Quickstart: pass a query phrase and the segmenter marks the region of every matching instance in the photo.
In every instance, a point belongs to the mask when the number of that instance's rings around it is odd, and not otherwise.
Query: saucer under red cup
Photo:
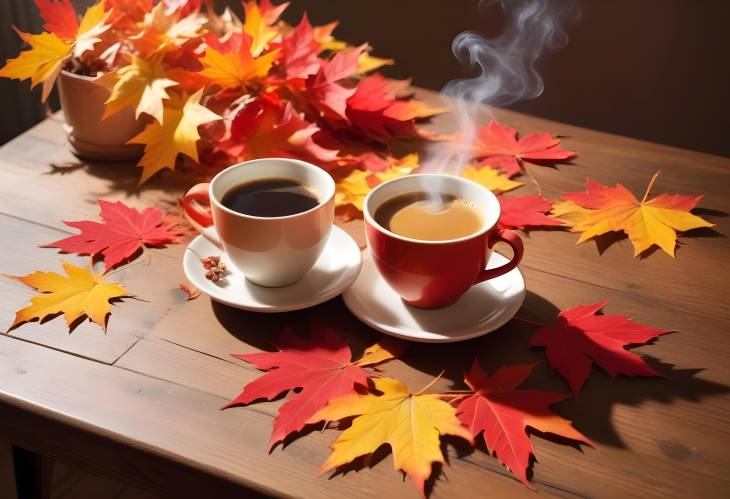
[[[374,188],[367,196],[364,203],[364,214],[368,247],[376,267],[384,279],[408,305],[420,308],[441,308],[453,303],[474,285],[507,273],[516,268],[520,262],[524,251],[522,241],[515,232],[497,227],[501,212],[499,201],[490,190],[470,180],[455,176],[440,174],[413,174],[385,182]],[[483,228],[475,233],[458,239],[442,241],[433,241],[413,239],[396,234],[388,230],[375,221],[374,214],[383,203],[398,196],[411,193],[428,191],[444,193],[464,199],[480,212],[484,220]],[[493,252],[492,247],[499,242],[504,242],[512,248],[513,256],[510,261],[496,268],[487,269],[487,264]]]

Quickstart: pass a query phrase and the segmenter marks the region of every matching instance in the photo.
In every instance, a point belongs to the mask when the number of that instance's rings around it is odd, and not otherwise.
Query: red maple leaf
[[[326,148],[315,141],[315,136],[320,130],[316,124],[309,122],[297,112],[289,101],[282,106],[266,98],[259,98],[246,105],[236,115],[231,123],[230,138],[218,147],[239,161],[265,157],[289,157],[311,162],[326,169],[333,165],[337,161],[338,151]]]
[[[321,60],[318,56],[320,49],[320,44],[314,40],[314,32],[305,12],[300,23],[291,31],[285,35],[282,41],[282,49],[281,63],[283,67],[287,78],[305,78],[318,72]]]
[[[334,330],[327,328],[312,328],[310,339],[301,339],[286,328],[274,344],[279,351],[232,356],[250,363],[267,373],[244,386],[243,391],[223,408],[239,405],[246,405],[258,400],[271,400],[290,390],[290,396],[280,408],[274,421],[270,444],[270,449],[292,433],[301,430],[312,416],[336,397],[367,387],[367,381],[371,374],[362,367],[375,364],[397,356],[395,348],[383,348],[377,344],[367,350],[360,361],[352,362],[350,350],[346,342]]]
[[[493,119],[488,125],[480,127],[474,146],[473,157],[480,163],[504,170],[509,176],[513,176],[523,171],[523,161],[542,163],[552,161],[559,161],[571,159],[577,156],[576,152],[561,149],[559,140],[547,132],[533,133],[528,134],[518,140],[516,130],[509,127],[503,126]]]
[[[272,4],[270,0],[260,0],[258,6],[261,15],[265,23],[270,26],[275,24],[279,19],[279,18],[289,5],[289,2],[284,2],[276,5]]]
[[[465,382],[475,393],[462,399],[457,408],[457,416],[470,431],[475,439],[482,433],[488,449],[528,487],[533,488],[527,478],[527,470],[531,455],[536,454],[526,430],[530,427],[543,433],[550,433],[593,446],[592,442],[574,428],[569,421],[552,412],[549,407],[553,404],[568,398],[567,394],[546,392],[538,390],[516,390],[530,374],[535,364],[500,367],[491,377],[487,375],[475,360],[469,372],[465,374]]]
[[[552,208],[552,203],[539,195],[524,195],[522,196],[497,196],[501,206],[501,213],[499,225],[504,228],[515,228],[522,229],[538,227],[555,226],[562,226],[563,224],[559,221],[546,215]]]
[[[56,35],[63,40],[70,40],[76,37],[79,25],[76,12],[70,0],[35,0],[35,3],[44,22],[43,29]]]
[[[180,242],[180,240],[163,218],[163,211],[157,207],[149,207],[141,211],[127,206],[120,201],[114,202],[98,200],[102,222],[86,221],[63,221],[66,225],[79,229],[81,233],[48,244],[43,246],[58,248],[65,252],[86,255],[104,255],[105,272],[131,257],[144,246],[157,246]]]
[[[628,345],[642,344],[671,331],[652,328],[632,321],[621,315],[594,315],[608,303],[601,302],[596,304],[580,305],[560,313],[555,324],[541,328],[531,340],[531,345],[546,347],[549,364],[564,377],[576,396],[589,374],[593,363],[597,364],[614,378],[618,374],[648,376],[660,376],[639,357],[623,348]]]
[[[320,69],[316,74],[309,77],[306,82],[306,91],[308,101],[323,118],[332,121],[343,121],[347,122],[348,118],[346,112],[348,98],[354,94],[356,88],[348,88],[339,84],[338,82],[357,73],[358,65],[358,58],[366,46],[363,46],[338,52],[330,59],[320,62]]]

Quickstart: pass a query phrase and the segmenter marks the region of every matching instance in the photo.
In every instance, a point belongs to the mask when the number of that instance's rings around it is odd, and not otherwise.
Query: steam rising
[[[459,138],[457,144],[437,143],[429,153],[421,171],[432,173],[438,172],[459,174],[470,158],[478,124],[476,117],[483,105],[496,106],[507,106],[521,100],[535,98],[542,94],[544,88],[543,81],[534,66],[536,61],[545,50],[558,48],[567,45],[568,39],[562,27],[565,22],[579,17],[575,0],[488,0],[482,0],[479,4],[479,9],[500,2],[506,18],[505,27],[501,35],[492,39],[487,39],[475,32],[467,31],[460,34],[454,39],[452,46],[453,52],[458,61],[470,68],[479,68],[479,73],[475,78],[453,80],[442,89],[442,95],[450,101],[457,119]]]

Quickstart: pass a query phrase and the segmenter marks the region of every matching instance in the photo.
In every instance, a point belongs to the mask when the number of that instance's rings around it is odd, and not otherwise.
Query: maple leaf
[[[44,20],[43,29],[56,35],[63,40],[73,40],[76,36],[79,26],[76,12],[70,0],[34,0],[39,11],[40,17]]]
[[[166,6],[166,15],[171,15],[176,12],[182,17],[186,17],[193,14],[196,14],[200,11],[202,0],[163,0],[162,3]]]
[[[355,169],[350,172],[345,176],[336,180],[336,185],[335,202],[336,206],[353,205],[358,211],[362,212],[364,199],[372,188],[387,180],[409,174],[418,164],[418,154],[414,153],[406,156],[400,159],[392,159],[392,166],[386,170],[374,173],[372,172]]]
[[[104,257],[105,272],[131,257],[144,246],[159,246],[172,243],[180,243],[179,239],[164,220],[162,211],[157,207],[148,207],[141,212],[119,201],[111,202],[98,199],[102,222],[86,221],[63,221],[66,225],[80,230],[81,233],[48,244],[43,247],[58,248],[65,252],[83,255],[93,255],[100,254]]]
[[[479,167],[472,165],[467,165],[462,172],[461,176],[480,184],[492,191],[496,193],[506,192],[521,186],[522,183],[512,180],[506,175],[494,169],[486,167]]]
[[[4,67],[0,69],[0,76],[20,80],[31,79],[31,89],[42,83],[42,101],[46,100],[53,88],[54,83],[66,60],[72,55],[80,56],[83,52],[92,48],[99,40],[98,36],[110,26],[104,24],[108,14],[104,12],[103,3],[99,2],[87,10],[72,36],[68,35],[73,26],[68,19],[73,8],[70,4],[61,7],[41,2],[38,5],[43,15],[47,25],[61,33],[64,38],[53,32],[46,32],[35,35],[22,32],[16,29],[16,33],[31,48],[20,53],[18,57],[9,59]],[[75,10],[73,15],[75,23]]]
[[[222,53],[210,46],[206,47],[204,58],[200,59],[203,69],[199,74],[224,88],[233,89],[244,87],[251,82],[265,78],[279,52],[280,47],[258,57],[252,56],[250,36],[242,36],[237,52]]]
[[[336,121],[341,120],[348,122],[346,111],[348,104],[348,99],[355,93],[356,89],[343,87],[338,82],[357,73],[358,57],[365,46],[338,52],[328,60],[321,60],[318,72],[307,79],[306,86],[309,103],[320,113],[323,118]]]
[[[7,276],[37,290],[41,293],[31,298],[31,305],[16,312],[16,317],[9,331],[26,322],[36,320],[42,321],[47,317],[62,313],[70,329],[78,319],[85,316],[106,330],[106,319],[111,309],[109,300],[117,298],[134,296],[118,284],[105,281],[102,274],[91,273],[85,269],[66,262],[61,262],[66,275],[50,272],[37,271],[24,276]]]
[[[332,35],[335,28],[339,25],[339,21],[334,21],[324,25],[314,27],[314,38],[320,45],[320,51],[329,51],[334,52],[341,51],[348,48],[348,44],[343,41],[335,39]]]
[[[524,229],[536,227],[563,226],[563,224],[559,221],[546,215],[551,209],[552,203],[539,195],[525,195],[523,196],[497,196],[501,206],[501,214],[499,222],[500,227],[505,228],[511,228]]]
[[[605,186],[588,178],[586,192],[575,192],[563,194],[564,201],[556,203],[553,208],[552,215],[568,224],[572,232],[582,232],[578,243],[612,231],[622,231],[627,234],[634,247],[634,256],[637,256],[655,244],[668,254],[674,258],[677,236],[676,231],[682,232],[701,227],[714,227],[714,225],[699,217],[690,213],[696,206],[702,196],[691,197],[678,195],[662,194],[652,199],[647,200],[650,191],[658,175],[658,171],[652,178],[641,202],[627,189],[618,182],[614,188]]]
[[[164,53],[172,48],[181,46],[190,41],[198,38],[205,23],[205,17],[194,12],[182,18],[180,10],[169,13],[164,3],[158,3],[145,16],[142,31],[129,38],[143,57],[150,56],[157,53]]]
[[[233,356],[250,363],[267,373],[246,385],[241,393],[223,408],[249,404],[257,400],[271,400],[290,390],[290,396],[280,408],[275,419],[269,444],[272,448],[292,433],[301,430],[312,416],[332,399],[344,394],[355,392],[356,388],[365,389],[370,375],[363,367],[394,358],[399,353],[395,344],[377,344],[369,348],[358,362],[352,362],[350,350],[346,343],[334,330],[327,328],[312,328],[310,339],[299,338],[288,329],[284,331],[274,344],[279,351]],[[294,388],[301,390],[293,393]]]
[[[279,33],[277,29],[271,27],[267,21],[263,16],[256,1],[249,1],[243,3],[245,18],[244,23],[242,28],[244,33],[250,36],[252,41],[250,52],[253,56],[258,56]]]
[[[404,471],[423,494],[425,482],[431,474],[433,464],[445,462],[440,445],[440,435],[458,436],[472,443],[472,438],[468,429],[461,425],[454,408],[435,394],[410,393],[407,387],[397,380],[389,378],[377,378],[372,381],[380,395],[369,393],[365,395],[349,394],[333,400],[310,419],[309,423],[336,421],[356,415],[351,426],[343,432],[331,446],[332,453],[319,470],[321,474],[375,451],[386,442],[392,450],[395,469]]]
[[[314,135],[320,130],[316,124],[308,122],[301,114],[296,112],[291,102],[287,102],[282,108],[263,97],[249,103],[237,113],[231,124],[230,139],[219,146],[240,161],[265,157],[289,157],[311,162],[326,169],[337,161],[338,151],[321,146],[314,139]]]
[[[531,346],[545,346],[550,366],[566,379],[576,396],[589,374],[592,364],[596,363],[613,378],[618,374],[633,376],[657,376],[659,375],[638,356],[624,349],[626,345],[642,344],[671,331],[652,328],[632,321],[621,315],[594,315],[608,303],[602,302],[596,304],[580,305],[559,313],[556,324],[539,329],[531,341]]]
[[[569,395],[535,390],[516,390],[530,374],[535,364],[500,367],[491,377],[486,374],[475,359],[469,372],[465,374],[465,382],[474,393],[462,399],[457,406],[457,416],[470,431],[475,440],[481,433],[489,450],[529,488],[533,488],[527,477],[527,470],[531,456],[536,454],[526,430],[530,427],[543,433],[549,433],[588,444],[593,446],[592,442],[574,428],[569,420],[563,418],[552,412],[549,407],[553,404],[565,399]]]
[[[146,13],[150,12],[153,6],[153,0],[105,0],[104,6],[106,11],[110,13],[107,22],[116,28],[123,30],[131,30],[135,28],[137,23],[143,21]]]
[[[266,24],[270,26],[274,25],[279,19],[282,14],[287,8],[289,6],[289,2],[284,2],[274,5],[272,4],[270,0],[259,0],[258,6],[261,16]]]
[[[320,60],[318,56],[320,45],[314,39],[314,34],[313,29],[305,12],[300,22],[295,28],[284,36],[282,42],[282,54],[281,63],[283,67],[287,78],[306,78],[310,75],[317,73],[320,67]]]
[[[163,100],[170,99],[165,89],[178,84],[175,80],[167,78],[164,70],[157,60],[148,61],[132,55],[131,64],[122,67],[102,78],[107,78],[113,85],[109,98],[105,101],[106,106],[102,120],[124,108],[131,107],[135,110],[135,117],[138,119],[142,113],[147,113],[161,123],[163,119]]]
[[[198,158],[197,143],[200,138],[198,126],[221,118],[219,116],[200,104],[203,89],[200,90],[186,99],[172,99],[164,105],[162,125],[155,121],[147,125],[143,131],[127,142],[133,144],[145,144],[144,154],[139,163],[143,170],[140,185],[162,169],[167,168],[174,169],[176,157],[181,153],[188,156],[197,162]]]
[[[561,149],[559,140],[546,132],[528,134],[518,140],[516,130],[509,127],[503,126],[493,119],[488,125],[480,127],[473,148],[473,157],[481,163],[496,168],[504,170],[509,176],[513,176],[523,171],[523,161],[542,163],[548,161],[561,161],[571,159],[578,155],[574,152]]]
[[[29,50],[21,52],[17,58],[9,59],[4,67],[0,69],[0,76],[20,80],[31,79],[31,89],[35,88],[38,84],[42,84],[42,101],[46,100],[53,88],[56,78],[67,58],[71,55],[72,47],[56,35],[52,33],[43,33],[36,35],[21,32],[16,30],[21,39],[30,46]]]
[[[382,75],[374,74],[362,79],[358,84],[354,92],[347,100],[346,115],[352,125],[364,133],[367,137],[382,141],[386,141],[393,137],[413,137],[418,135],[414,120],[447,111],[443,109],[432,109],[417,101],[397,99],[392,86]]]
[[[363,73],[368,73],[387,65],[392,65],[396,62],[392,59],[382,58],[376,57],[371,55],[369,51],[365,51],[361,53],[358,59],[358,72]]]

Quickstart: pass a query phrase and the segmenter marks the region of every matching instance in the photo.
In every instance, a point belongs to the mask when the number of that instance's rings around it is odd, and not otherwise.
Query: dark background
[[[545,82],[545,93],[538,98],[516,104],[513,108],[524,112],[574,124],[677,146],[730,156],[730,35],[730,0],[582,0],[581,19],[565,27],[570,39],[566,47],[545,54],[537,63]],[[384,70],[387,75],[399,78],[412,77],[415,85],[438,90],[451,79],[470,75],[455,60],[451,53],[451,41],[460,31],[473,30],[490,37],[499,33],[501,18],[498,8],[491,7],[479,14],[476,0],[294,0],[283,16],[289,23],[297,23],[306,8],[314,25],[338,19],[342,22],[335,33],[340,38],[356,44],[368,41],[376,48],[375,55],[394,58],[398,65]],[[38,105],[39,96],[27,93],[28,84],[0,79],[0,142],[7,140],[42,118],[42,107]],[[18,44],[9,26],[14,23],[27,30],[40,30],[31,0],[0,0],[0,56],[6,58],[17,54]],[[242,11],[236,0],[217,0],[219,5],[231,4],[237,12]],[[75,0],[77,8],[90,2]]]

